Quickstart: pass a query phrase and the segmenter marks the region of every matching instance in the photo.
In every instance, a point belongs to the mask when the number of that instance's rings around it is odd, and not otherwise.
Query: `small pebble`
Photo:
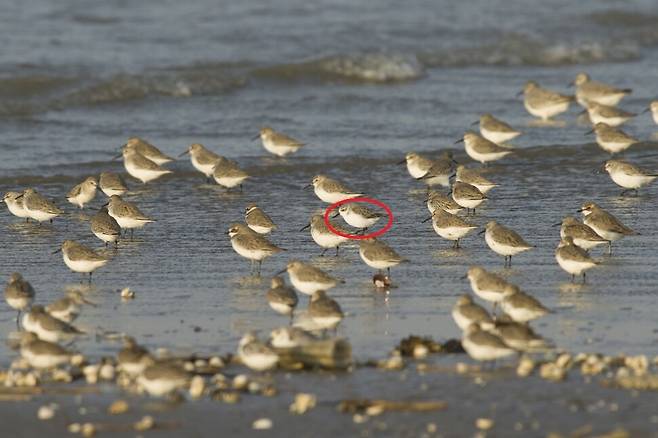
[[[127,287],[121,290],[121,296],[122,300],[130,300],[134,298],[135,297],[135,293],[132,291],[131,291],[129,287]]]
[[[476,421],[476,427],[481,430],[489,430],[493,427],[494,423],[495,422],[491,419],[487,418],[478,418]]]
[[[315,395],[306,393],[297,393],[294,402],[291,404],[289,409],[291,413],[299,414],[303,414],[312,409],[316,406],[317,400]]]
[[[155,424],[155,421],[153,417],[149,415],[145,416],[134,424],[134,429],[138,431],[144,431],[149,430],[153,428]]]
[[[91,423],[87,423],[83,424],[81,429],[81,433],[83,436],[88,438],[94,436],[96,432],[96,427]]]
[[[196,375],[191,379],[189,391],[191,398],[198,399],[202,397],[205,389],[205,381],[202,376]]]
[[[273,425],[272,421],[268,418],[262,418],[255,420],[252,425],[252,428],[256,430],[267,430],[271,429]]]
[[[55,412],[58,407],[58,405],[54,404],[47,404],[49,405],[44,405],[39,408],[37,413],[37,417],[41,420],[48,420],[52,419],[55,415]]]
[[[108,408],[108,413],[114,415],[122,414],[128,411],[129,407],[128,403],[126,401],[122,400],[115,400]]]

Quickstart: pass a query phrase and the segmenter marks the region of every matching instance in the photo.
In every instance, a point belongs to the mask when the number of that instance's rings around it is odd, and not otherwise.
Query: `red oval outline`
[[[354,198],[350,198],[339,201],[328,206],[323,217],[325,224],[329,230],[331,232],[342,237],[355,240],[360,240],[377,237],[389,231],[393,224],[394,217],[391,209],[384,203],[374,198],[362,197],[356,197]],[[342,233],[331,225],[329,218],[329,214],[335,209],[344,204],[353,203],[356,202],[363,202],[372,204],[384,209],[389,219],[386,225],[381,229],[372,233],[361,235],[346,233]]]

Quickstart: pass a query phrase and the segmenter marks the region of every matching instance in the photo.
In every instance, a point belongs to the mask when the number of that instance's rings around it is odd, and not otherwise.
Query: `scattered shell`
[[[129,407],[128,403],[126,401],[122,400],[115,400],[108,408],[108,413],[114,415],[122,414],[128,411]]]
[[[57,404],[52,403],[50,404],[41,406],[38,410],[37,415],[37,417],[41,420],[48,420],[52,419],[55,415],[55,411],[57,410],[58,406]]]
[[[261,392],[262,388],[262,384],[256,381],[250,381],[247,386],[247,389],[250,393],[255,394]]]
[[[57,368],[56,368],[52,370],[51,375],[53,380],[57,382],[68,383],[70,383],[73,379],[73,377],[69,371]]]
[[[560,381],[564,379],[566,375],[566,370],[558,366],[554,363],[549,362],[544,364],[540,368],[540,376],[546,380],[555,381]]]
[[[516,372],[519,377],[526,377],[530,375],[533,371],[535,367],[535,362],[530,358],[524,355],[519,361]]]
[[[358,413],[353,415],[353,422],[357,424],[361,424],[367,421],[368,420],[368,416],[367,415],[359,414]]]
[[[555,362],[555,365],[563,369],[566,369],[570,367],[572,363],[572,357],[571,355],[567,353],[562,353],[564,354],[559,355]],[[580,360],[576,360],[577,363]]]
[[[115,376],[115,368],[112,364],[106,363],[100,367],[99,372],[99,377],[104,380],[108,380],[109,381],[114,380]]]
[[[299,393],[295,395],[295,401],[291,404],[289,409],[291,413],[298,414],[303,414],[312,409],[316,406],[317,400],[315,395],[306,393]]]
[[[205,389],[205,380],[202,376],[196,375],[191,379],[189,391],[191,398],[198,399],[202,397]]]
[[[80,423],[72,423],[68,425],[67,430],[71,433],[76,434],[81,432],[82,428],[82,427]]]
[[[433,434],[437,432],[438,430],[438,428],[436,424],[434,423],[428,423],[426,429],[427,432],[431,434]]]
[[[135,297],[135,293],[132,291],[131,291],[129,287],[125,287],[127,288],[122,289],[120,294],[123,301],[124,300],[130,300],[134,298]]]
[[[155,421],[153,417],[149,415],[145,415],[147,416],[142,417],[139,421],[135,422],[133,426],[135,430],[140,431],[144,431],[149,430],[153,428],[155,424]]]
[[[494,423],[495,422],[491,419],[487,418],[478,418],[475,423],[476,427],[480,430],[489,430],[493,427]]]
[[[34,372],[30,372],[25,374],[23,382],[23,386],[32,387],[38,386],[39,380],[37,376]]]
[[[405,365],[402,357],[398,354],[394,354],[387,359],[382,360],[378,362],[377,366],[381,369],[388,370],[399,370],[403,369]]]
[[[76,354],[72,356],[70,360],[71,365],[79,367],[85,362],[85,357],[81,354]]]
[[[185,370],[186,371],[191,372],[195,371],[195,366],[193,362],[187,361],[185,363],[184,361],[183,367]]]
[[[225,364],[221,357],[215,356],[214,356],[209,359],[209,365],[216,368],[221,368],[225,366]]]
[[[208,362],[206,360],[200,359],[198,359],[194,361],[194,366],[197,368],[204,368],[208,366]]]
[[[96,432],[96,427],[91,423],[84,423],[81,428],[81,433],[83,436],[88,438],[94,436]]]
[[[252,428],[256,430],[267,430],[271,429],[273,425],[272,421],[268,418],[262,418],[255,420],[252,425]]]
[[[98,379],[98,373],[100,368],[99,365],[95,364],[93,365],[89,365],[85,366],[82,370],[85,377],[87,383],[92,384],[93,384],[97,383]]]
[[[25,358],[19,357],[12,361],[10,367],[11,370],[25,370],[30,368],[29,364]]]
[[[413,356],[415,359],[419,359],[426,358],[429,353],[429,349],[426,345],[422,344],[418,344],[414,346],[413,351]]]
[[[234,377],[233,382],[233,386],[235,389],[242,390],[246,389],[249,383],[249,380],[247,376],[243,374],[239,374]]]

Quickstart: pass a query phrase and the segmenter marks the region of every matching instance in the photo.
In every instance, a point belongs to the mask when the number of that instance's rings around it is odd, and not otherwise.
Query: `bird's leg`
[[[262,260],[258,260],[258,275],[260,278],[261,272]]]
[[[575,283],[575,274],[572,274],[572,277],[571,282],[574,283]]]
[[[387,274],[390,280],[391,273],[390,275],[390,267],[388,267],[387,270]]]
[[[327,250],[327,248],[324,248],[320,256],[321,257],[323,257],[325,254]]]
[[[134,235],[134,228],[131,228],[130,231],[131,231],[131,235],[130,240],[133,241]]]
[[[92,273],[94,272],[89,272],[88,283],[91,284],[92,280]]]
[[[583,271],[583,284],[586,284],[586,273],[587,272]]]
[[[16,326],[18,331],[20,331],[21,330],[20,321],[21,310],[20,309],[17,311],[16,322]]]
[[[612,255],[612,241],[610,241],[612,240],[608,241],[608,254],[609,256]]]
[[[336,246],[336,251],[335,256],[336,258],[339,254],[339,246]]]

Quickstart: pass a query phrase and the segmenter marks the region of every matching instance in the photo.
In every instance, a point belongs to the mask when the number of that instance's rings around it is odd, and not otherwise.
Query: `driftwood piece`
[[[300,368],[299,364],[306,368],[346,369],[352,364],[352,357],[351,346],[347,340],[340,338],[335,338],[310,342],[304,345],[288,349],[278,349],[276,350],[280,357],[280,367],[287,369],[296,369]]]

